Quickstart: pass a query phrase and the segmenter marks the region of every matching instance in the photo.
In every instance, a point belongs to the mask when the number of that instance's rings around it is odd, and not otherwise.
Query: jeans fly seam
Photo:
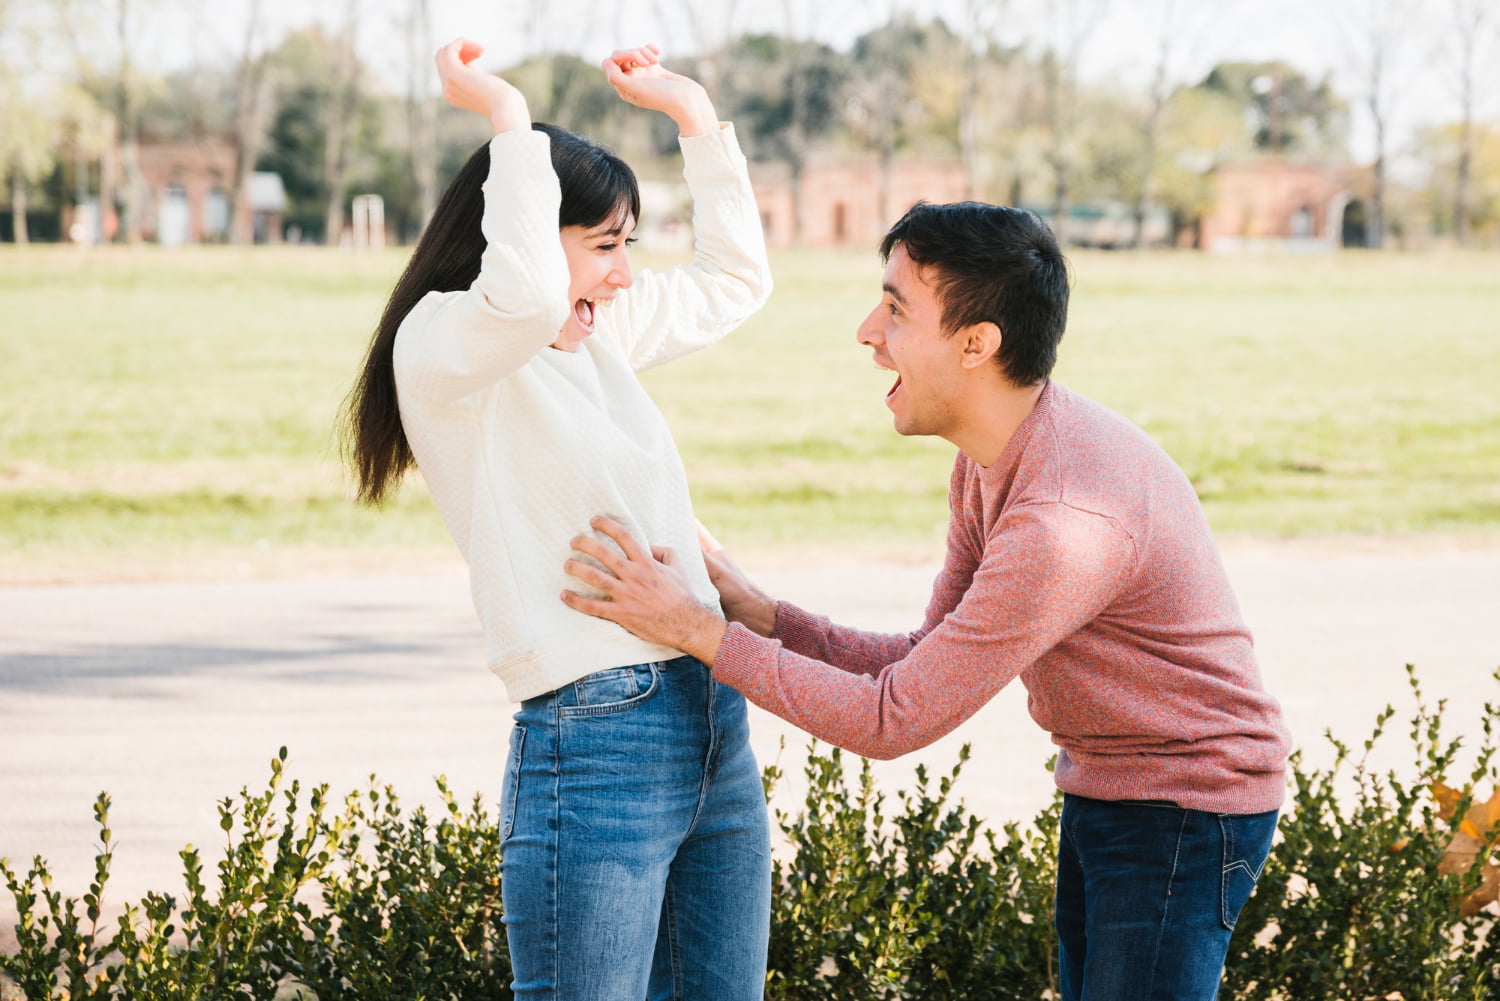
[[[705,672],[705,720],[707,728],[707,740],[702,777],[693,815],[687,827],[687,837],[695,831],[709,797],[710,789],[714,782],[718,753],[718,731],[715,720],[714,680]]]
[[[558,864],[561,845],[561,796],[560,781],[563,731],[560,707],[553,703],[554,727],[552,778],[554,786],[551,797],[553,849],[551,853],[549,892],[552,914],[551,928],[559,928],[561,919],[558,883],[560,878]],[[552,954],[552,971],[551,982],[555,994],[561,975],[560,952],[555,939],[551,942]]]

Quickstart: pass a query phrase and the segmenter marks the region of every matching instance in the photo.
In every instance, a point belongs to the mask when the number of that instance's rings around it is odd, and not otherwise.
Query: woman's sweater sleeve
[[[694,202],[694,256],[691,263],[659,273],[642,272],[634,286],[619,296],[611,306],[611,325],[636,371],[661,364],[718,341],[762,306],[771,292],[772,282],[759,213],[748,174],[748,167],[731,124],[712,132],[679,140],[684,156],[684,176]]]
[[[556,338],[568,315],[568,267],[558,234],[559,184],[551,164],[549,136],[529,129],[503,133],[490,140],[490,169],[483,186],[484,208],[480,226],[486,243],[477,279],[462,293],[430,293],[407,315],[397,336],[394,358],[401,391],[434,403],[450,403],[488,387],[516,371]]]

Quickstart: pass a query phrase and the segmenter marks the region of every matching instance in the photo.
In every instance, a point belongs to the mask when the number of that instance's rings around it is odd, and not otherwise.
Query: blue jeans
[[[1056,901],[1056,926],[1060,943],[1060,984],[1062,1001],[1213,1001],[1217,994],[1232,929],[1268,857],[1278,811],[1249,815],[1214,814],[1165,804],[1103,801],[1065,794],[1061,820]]]
[[[523,703],[512,733],[501,806],[503,908],[517,1001],[658,1001],[758,1001],[764,992],[770,904],[770,842],[763,785],[750,745],[745,701],[738,693],[715,682],[700,661],[684,659],[605,670]]]

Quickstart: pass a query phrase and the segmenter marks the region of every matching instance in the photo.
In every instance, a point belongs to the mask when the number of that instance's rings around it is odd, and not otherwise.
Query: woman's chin
[[[576,352],[583,341],[594,332],[590,329],[585,328],[570,319],[550,345],[553,349],[570,352]]]

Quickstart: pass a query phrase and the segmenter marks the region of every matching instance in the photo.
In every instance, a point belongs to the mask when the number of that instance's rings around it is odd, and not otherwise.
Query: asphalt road
[[[127,584],[0,589],[0,854],[23,866],[35,854],[46,855],[64,893],[84,893],[98,840],[90,806],[99,790],[110,791],[117,853],[107,904],[138,900],[149,889],[180,893],[179,850],[189,841],[210,853],[221,841],[215,802],[245,786],[262,788],[278,746],[290,747],[289,771],[306,785],[327,781],[337,794],[361,787],[373,772],[411,803],[436,800],[432,777],[444,772],[459,795],[496,796],[512,705],[482,663],[482,646],[460,566],[420,577]],[[1313,761],[1327,761],[1326,728],[1351,742],[1363,741],[1379,708],[1393,702],[1406,719],[1413,704],[1402,665],[1413,661],[1430,696],[1448,698],[1455,728],[1473,732],[1483,703],[1500,695],[1490,674],[1500,667],[1500,548],[1449,542],[1439,545],[1242,545],[1228,550],[1227,562],[1260,655],[1267,684],[1281,700],[1300,745]],[[1028,817],[1050,797],[1049,742],[1027,718],[1023,690],[1007,690],[952,736],[905,760],[876,765],[884,789],[907,786],[917,761],[946,772],[966,740],[976,746],[958,789],[972,811],[997,821]],[[898,631],[918,624],[935,566],[863,566],[755,571],[768,591],[852,624]],[[795,808],[806,737],[758,710],[752,724],[762,762],[778,757],[789,774],[776,802]],[[1413,757],[1402,725],[1376,750],[1376,760],[1400,769]],[[0,898],[0,947],[9,939],[14,904]]]

